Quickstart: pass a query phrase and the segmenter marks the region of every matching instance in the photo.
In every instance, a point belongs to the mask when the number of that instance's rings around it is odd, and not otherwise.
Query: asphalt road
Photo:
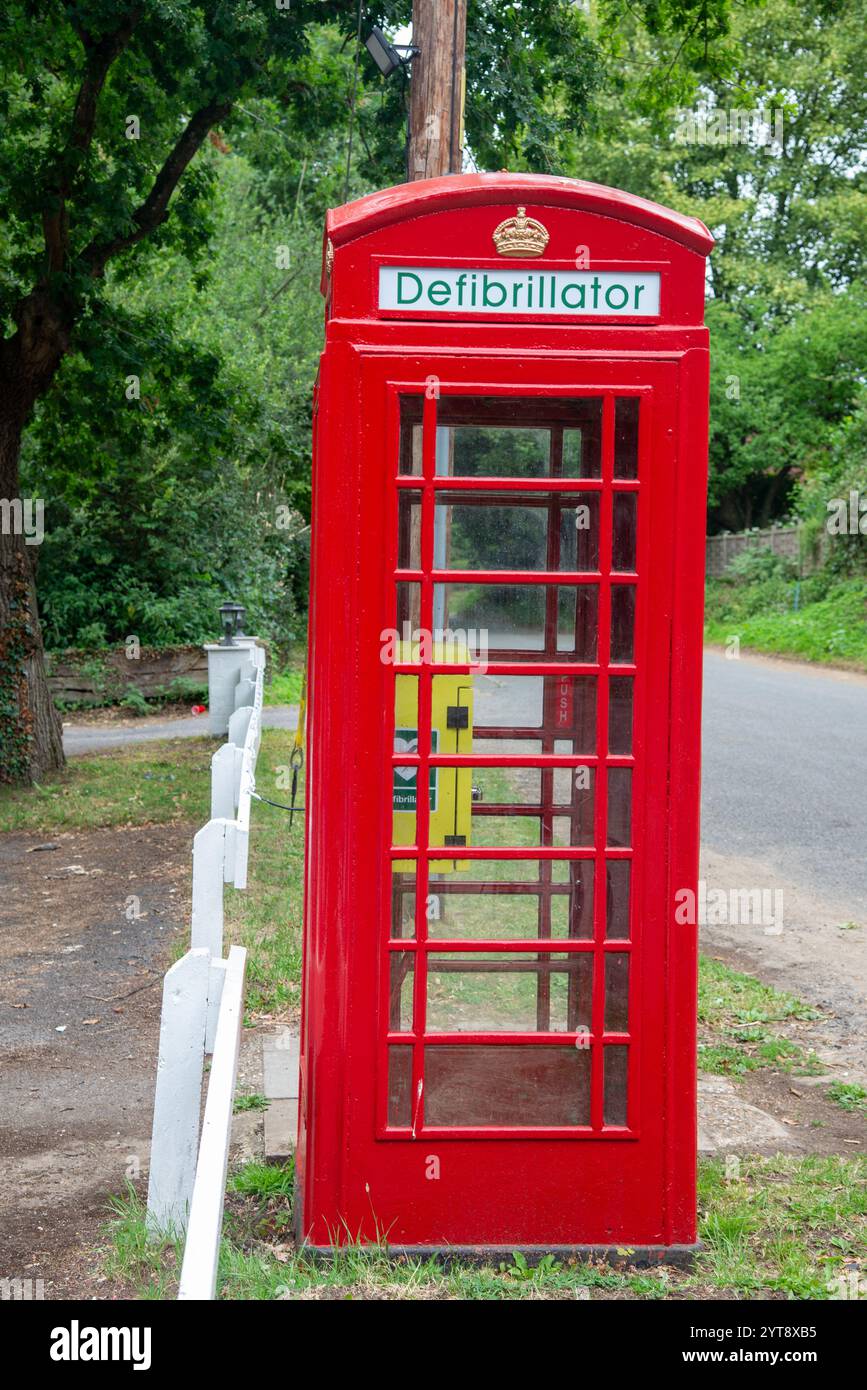
[[[189,716],[167,720],[131,720],[124,723],[76,724],[72,721],[64,723],[63,744],[67,756],[79,755],[137,742],[179,738],[208,736],[207,721],[205,717]],[[297,728],[298,707],[264,707],[262,724],[263,728]]]
[[[867,677],[746,656],[730,660],[721,652],[705,652],[703,742],[702,840],[705,847],[725,857],[748,858],[770,864],[782,878],[816,895],[847,906],[853,917],[867,917]]]

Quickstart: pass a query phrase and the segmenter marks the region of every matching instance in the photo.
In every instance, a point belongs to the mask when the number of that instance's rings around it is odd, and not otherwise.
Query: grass
[[[249,1163],[230,1176],[218,1281],[219,1297],[234,1300],[314,1299],[471,1300],[564,1299],[609,1297],[643,1299],[783,1296],[792,1299],[827,1299],[835,1295],[834,1283],[847,1259],[856,1258],[862,1246],[867,1200],[867,1161],[862,1157],[776,1157],[702,1162],[699,1177],[700,1234],[705,1246],[690,1273],[666,1268],[645,1272],[546,1257],[534,1268],[517,1252],[495,1265],[455,1264],[445,1270],[434,1260],[390,1258],[385,1245],[345,1245],[332,1260],[316,1263],[296,1251],[291,1240],[293,1167]],[[145,1238],[143,1206],[132,1190],[113,1204],[114,1217],[108,1230],[107,1274],[134,1288],[139,1298],[173,1297],[179,1264],[179,1243],[172,1234],[150,1244]]]
[[[766,1067],[803,1074],[815,1074],[823,1070],[814,1055],[798,1043],[780,1035],[770,1025],[807,1023],[819,1017],[818,1011],[791,995],[776,990],[711,958],[703,957],[700,962],[698,1015],[700,1035],[699,1046],[699,1068],[706,1072],[737,1076]]]
[[[0,787],[0,832],[35,831],[48,835],[59,831],[191,821],[197,827],[208,820],[210,801],[210,757],[221,741],[202,738],[135,744],[96,756],[73,758],[62,773],[31,789]],[[303,847],[303,813],[297,814],[290,832],[288,812],[254,801],[252,813],[252,844],[248,891],[225,890],[225,918],[227,939],[248,947],[247,1009],[252,1014],[279,1014],[298,1005],[300,994],[301,930]],[[276,801],[288,801],[287,772],[293,734],[280,730],[263,731],[257,768],[257,786],[262,794]],[[179,956],[187,946],[184,941],[176,947]]]
[[[827,1098],[845,1111],[851,1113],[864,1113],[867,1109],[867,1090],[858,1084],[836,1081],[829,1085],[826,1092]]]
[[[290,669],[285,671],[274,674],[269,684],[266,685],[264,701],[266,705],[277,705],[298,704],[300,700],[303,680],[303,669]]]
[[[72,829],[157,824],[188,820],[201,824],[208,819],[210,800],[210,758],[219,741],[202,738],[135,744],[89,757],[75,757],[62,772],[31,788],[0,787],[0,832],[19,831],[51,832]]]
[[[266,1096],[262,1094],[242,1094],[235,1097],[233,1108],[233,1113],[241,1113],[251,1111],[262,1111],[268,1108],[270,1102]]]

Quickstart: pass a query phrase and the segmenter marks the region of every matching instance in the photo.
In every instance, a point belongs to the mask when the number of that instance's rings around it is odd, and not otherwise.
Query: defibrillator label
[[[413,766],[406,767],[396,766],[393,769],[393,811],[414,813],[416,809],[417,767]],[[395,728],[394,751],[398,754],[402,753],[416,755],[418,751],[418,728]],[[430,811],[435,812],[437,808],[438,768],[432,767],[429,771]],[[432,729],[431,752],[436,754],[438,750],[439,733],[438,729]]]
[[[651,318],[660,315],[660,276],[659,272],[591,271],[460,270],[447,267],[415,267],[382,265],[379,271],[379,308],[384,310],[449,314],[541,315],[545,316]]]

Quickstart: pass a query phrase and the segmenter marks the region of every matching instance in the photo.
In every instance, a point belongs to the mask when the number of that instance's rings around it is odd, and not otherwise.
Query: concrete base
[[[514,1254],[519,1252],[531,1267],[539,1264],[544,1257],[550,1255],[559,1261],[602,1262],[618,1269],[629,1267],[644,1269],[667,1265],[683,1269],[691,1269],[696,1256],[704,1247],[701,1241],[693,1243],[668,1246],[646,1245],[627,1246],[558,1245],[542,1246],[501,1245],[439,1246],[400,1246],[392,1245],[371,1247],[394,1261],[404,1259],[435,1260],[444,1267],[459,1263],[490,1266],[510,1265]],[[340,1248],[309,1245],[299,1241],[299,1253],[304,1252],[318,1262],[331,1260]]]

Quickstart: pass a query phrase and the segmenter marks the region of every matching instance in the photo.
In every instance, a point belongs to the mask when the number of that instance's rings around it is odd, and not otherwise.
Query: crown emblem
[[[498,253],[505,256],[522,257],[542,255],[549,240],[549,232],[538,220],[526,217],[526,207],[518,206],[517,215],[501,222],[493,232],[493,239]]]

